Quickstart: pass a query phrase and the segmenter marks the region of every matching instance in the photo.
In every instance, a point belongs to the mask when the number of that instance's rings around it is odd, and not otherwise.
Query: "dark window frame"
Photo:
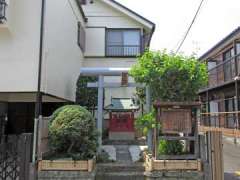
[[[119,58],[132,58],[136,57],[141,54],[143,53],[143,47],[142,30],[139,28],[105,28],[105,55],[106,57]],[[111,31],[123,31],[121,32],[128,31],[138,31],[139,33],[139,42],[138,49],[139,47],[138,52],[140,52],[135,54],[137,55],[124,55],[124,53],[119,55],[112,55],[108,53],[108,32],[110,32]],[[124,45],[121,46],[124,47]]]
[[[81,23],[82,22],[78,22],[78,26],[77,39],[77,43],[80,48],[83,52],[85,52],[86,44],[86,33]]]
[[[223,62],[226,62],[223,64],[224,74],[224,81],[226,82],[232,80],[233,77],[232,77],[235,72],[235,67],[232,66],[236,64],[232,64],[232,61],[234,61],[233,56],[234,58],[234,48],[232,47],[230,48],[226,50],[222,53],[222,58]]]
[[[6,10],[7,4],[5,0],[0,0],[0,24],[2,24],[6,19]]]

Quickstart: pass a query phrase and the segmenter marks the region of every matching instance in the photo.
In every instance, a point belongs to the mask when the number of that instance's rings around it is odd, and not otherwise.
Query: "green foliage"
[[[97,104],[97,94],[98,96],[97,88],[88,88],[87,85],[88,82],[95,82],[97,81],[97,77],[87,77],[79,76],[77,83],[76,96],[76,103],[80,105],[89,108],[87,109],[94,108]]]
[[[198,91],[200,87],[204,86],[207,82],[207,69],[205,64],[200,62],[193,57],[189,57],[181,55],[173,54],[167,54],[166,51],[160,52],[156,52],[146,51],[142,56],[138,58],[138,63],[131,69],[130,74],[135,80],[136,82],[143,83],[150,86],[151,90],[151,94],[152,100],[171,101],[193,101],[197,99],[198,95]],[[182,153],[183,147],[182,143],[179,141],[160,141],[159,146],[159,154],[175,154]],[[136,126],[141,128],[146,132],[152,127],[153,123],[152,116],[149,114],[139,118]],[[137,94],[141,102],[144,102],[145,94],[144,90],[138,90]]]
[[[199,88],[207,83],[207,70],[206,65],[200,62],[193,57],[188,57],[180,55],[172,54],[167,54],[165,51],[161,52],[155,52],[147,51],[138,59],[138,63],[131,69],[130,74],[134,78],[136,82],[144,83],[151,86],[152,97],[155,101],[157,99],[165,101],[191,101],[196,99]]]
[[[182,142],[180,141],[176,141],[178,140],[172,141],[160,140],[158,150],[159,155],[178,155],[183,153],[183,147],[184,147]]]
[[[52,151],[56,154],[63,154],[67,157],[71,157],[75,160],[83,160],[91,158],[96,154],[97,146],[97,130],[95,125],[95,121],[90,112],[84,108],[80,106],[76,105],[68,105],[60,108],[55,111],[49,124],[49,144]]]
[[[153,110],[151,113],[145,114],[142,116],[137,118],[135,122],[135,127],[143,132],[144,135],[147,135],[148,131],[156,127],[155,113]]]

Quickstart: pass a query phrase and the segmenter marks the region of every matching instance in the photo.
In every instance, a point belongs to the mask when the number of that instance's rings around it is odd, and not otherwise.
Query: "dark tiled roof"
[[[138,110],[139,108],[139,106],[135,104],[133,100],[130,98],[112,98],[111,100],[111,104],[105,107],[105,110],[118,111],[127,111]]]

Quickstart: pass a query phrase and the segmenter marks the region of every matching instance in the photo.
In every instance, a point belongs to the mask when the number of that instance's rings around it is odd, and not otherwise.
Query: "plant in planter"
[[[178,155],[183,153],[183,149],[184,147],[182,142],[180,141],[176,141],[178,140],[172,141],[160,140],[158,148],[158,154],[161,155]]]
[[[60,157],[71,158],[74,160],[87,160],[92,158],[95,156],[97,149],[97,130],[95,125],[95,121],[90,112],[84,108],[80,106],[76,105],[68,105],[62,107],[58,109],[54,112],[51,120],[49,123],[49,143],[51,151],[54,153],[56,157]]]

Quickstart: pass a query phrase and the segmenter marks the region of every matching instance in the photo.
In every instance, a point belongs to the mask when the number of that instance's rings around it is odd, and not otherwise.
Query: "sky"
[[[178,45],[181,41],[189,26],[199,5],[201,0],[116,0],[119,2],[155,23],[156,25],[156,30],[152,40],[151,47],[152,50],[161,50],[166,49],[169,51],[176,51]],[[240,25],[240,0],[205,0],[197,18],[187,38],[180,51],[186,55],[190,55],[194,54],[200,57],[205,52],[230,33]]]

